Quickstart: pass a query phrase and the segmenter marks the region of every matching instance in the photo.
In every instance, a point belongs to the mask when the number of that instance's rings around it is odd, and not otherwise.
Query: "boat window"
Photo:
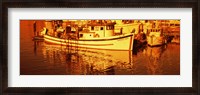
[[[78,26],[78,31],[83,31],[83,28],[79,27]]]
[[[94,26],[91,26],[91,30],[94,30]]]
[[[170,24],[170,26],[174,26],[174,24]]]
[[[105,29],[109,30],[113,30],[114,28],[114,26],[110,25],[105,27],[107,28]]]
[[[66,33],[71,33],[71,27],[68,27],[67,25],[66,29]]]
[[[114,29],[114,26],[111,26],[111,29]]]
[[[106,26],[106,29],[109,30],[110,30],[110,26]]]
[[[79,37],[82,38],[83,36],[83,34],[80,34]]]
[[[101,27],[100,30],[103,30],[103,27]]]
[[[181,26],[179,24],[175,24],[175,26]]]

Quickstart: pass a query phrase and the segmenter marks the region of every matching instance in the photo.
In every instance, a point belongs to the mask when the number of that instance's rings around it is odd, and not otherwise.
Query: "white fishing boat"
[[[148,29],[147,32],[148,32],[147,35],[147,41],[148,45],[153,46],[157,46],[162,45],[166,43],[165,37],[164,37],[162,29],[156,28],[151,28],[153,29]]]
[[[116,20],[115,23],[116,21],[115,28],[115,33],[120,34],[133,33],[133,31],[136,35],[137,34],[141,31],[139,30],[141,27],[141,23],[138,23],[138,21],[130,20]]]
[[[84,30],[78,31],[77,27],[71,25],[61,24],[66,28],[57,28],[56,31],[53,30],[56,30],[52,28],[54,25],[51,24],[51,21],[46,21],[46,27],[48,31],[47,30],[45,34],[44,32],[44,41],[48,43],[61,45],[65,45],[71,47],[75,47],[97,49],[119,50],[133,50],[134,36],[134,34],[132,33],[120,35],[114,35],[114,23],[92,23],[88,24],[88,28]],[[45,32],[45,29],[44,30]],[[59,32],[60,31],[62,32]]]

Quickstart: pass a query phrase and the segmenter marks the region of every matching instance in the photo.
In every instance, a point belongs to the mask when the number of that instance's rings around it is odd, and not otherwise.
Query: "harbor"
[[[180,75],[180,20],[34,20],[30,21],[24,20],[26,21],[20,21],[20,74],[23,75]]]

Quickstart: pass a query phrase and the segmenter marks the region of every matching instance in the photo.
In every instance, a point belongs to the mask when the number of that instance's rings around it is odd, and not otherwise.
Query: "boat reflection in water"
[[[165,51],[166,47],[167,46],[162,46],[158,47],[147,47],[144,51],[144,53],[148,56],[147,59],[148,57],[147,61],[148,59],[147,66],[146,64],[148,71],[147,69],[148,73],[154,74],[152,75],[156,74],[156,70],[157,71],[161,72],[163,70],[159,68],[161,67],[158,67],[163,63],[159,62],[162,60],[160,60],[163,52]]]
[[[169,45],[165,45],[157,47],[152,47],[148,46],[145,48],[144,48],[142,53],[144,54],[143,56],[145,57],[144,61],[146,64],[144,66],[146,70],[144,71],[147,71],[143,74],[147,74],[146,73],[150,75],[169,75],[174,74],[179,75],[180,73],[180,49],[179,45],[173,44],[167,44]],[[136,59],[138,59],[137,57]]]
[[[26,59],[24,63],[22,58],[21,71],[20,71],[22,75],[180,75],[180,45],[176,44],[169,44],[157,47],[146,46],[137,50],[137,52],[131,51],[123,51],[101,50],[93,49],[79,48],[75,48],[57,45],[47,44],[43,42],[35,42],[36,47],[31,50],[35,52],[34,56],[29,53],[30,57],[26,56],[30,60]]]
[[[52,64],[64,64],[65,66],[65,74],[70,75],[116,75],[131,74],[131,64],[132,66],[131,57],[131,51],[119,51],[103,50],[89,49],[83,48],[79,48],[71,47],[71,48],[64,46],[49,45],[44,43],[44,46],[42,50],[43,52],[44,59],[46,59],[47,63]]]

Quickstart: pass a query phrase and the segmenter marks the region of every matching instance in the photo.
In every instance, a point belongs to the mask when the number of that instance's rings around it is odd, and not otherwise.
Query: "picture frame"
[[[2,45],[1,52],[2,50],[1,59],[2,59],[1,64],[1,82],[0,82],[2,90],[3,95],[13,95],[11,94],[18,95],[47,94],[71,94],[75,93],[78,94],[78,93],[85,94],[107,94],[114,93],[123,94],[150,95],[148,94],[159,95],[161,94],[166,95],[170,94],[177,95],[198,95],[199,93],[199,76],[198,78],[199,70],[198,59],[199,53],[198,55],[199,41],[198,34],[199,19],[197,18],[200,18],[198,10],[200,10],[199,6],[200,4],[197,0],[167,0],[169,1],[153,0],[149,1],[143,0],[139,1],[135,0],[131,1],[127,0],[122,1],[120,0],[99,1],[101,0],[93,1],[86,1],[88,0],[82,1],[78,1],[80,0],[74,1],[71,0],[67,1],[62,1],[58,2],[42,0],[29,1],[25,2],[20,0],[15,1],[10,0],[12,1],[3,1],[2,4],[2,12],[1,25],[2,23],[1,30],[2,28],[1,35],[1,41]],[[57,8],[61,7],[70,8],[125,8],[123,7],[132,8],[192,8],[192,58],[192,66],[193,64],[192,71],[192,87],[161,87],[163,88],[155,87],[113,87],[59,87],[47,87],[49,88],[41,87],[8,87],[8,56],[8,20],[8,8]]]

